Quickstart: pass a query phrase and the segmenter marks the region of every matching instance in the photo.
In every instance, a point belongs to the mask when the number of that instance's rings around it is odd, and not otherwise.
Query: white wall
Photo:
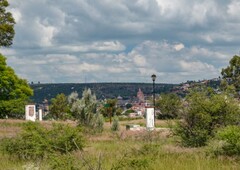
[[[34,105],[26,105],[25,108],[25,118],[26,120],[35,121],[36,119],[36,106]]]

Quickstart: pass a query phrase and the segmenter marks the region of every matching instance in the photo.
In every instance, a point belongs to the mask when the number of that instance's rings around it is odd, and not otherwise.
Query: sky
[[[157,74],[156,83],[180,83],[189,80],[199,80],[215,78],[221,75],[221,69],[227,67],[230,59],[235,55],[239,55],[240,47],[240,17],[239,13],[240,5],[240,0],[140,0],[9,0],[10,5],[8,9],[13,15],[16,21],[13,45],[9,48],[0,48],[0,52],[7,57],[7,64],[13,68],[18,76],[25,79],[29,82],[54,83],[89,83],[112,82],[131,82],[152,83],[151,74]]]

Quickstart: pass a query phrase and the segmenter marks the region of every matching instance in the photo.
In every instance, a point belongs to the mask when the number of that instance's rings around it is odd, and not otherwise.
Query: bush
[[[156,160],[158,158],[155,156],[159,154],[159,150],[161,147],[160,145],[150,144],[146,144],[144,145],[138,149],[132,148],[129,153],[126,153],[122,159],[118,160],[118,162],[112,166],[111,170],[129,169],[137,169],[141,170],[142,169],[146,170],[147,169],[151,169],[150,164]]]
[[[123,115],[129,116],[130,113],[135,113],[135,111],[131,109],[126,110],[123,114]]]
[[[119,121],[117,116],[114,116],[113,118],[113,122],[111,128],[112,131],[118,131],[120,127],[119,125]]]
[[[103,115],[98,113],[94,115],[94,119],[93,123],[94,121],[94,126],[93,127],[95,131],[100,133],[103,132],[103,128],[105,120],[104,119]]]
[[[69,154],[62,155],[60,154],[54,154],[53,156],[52,154],[49,160],[50,168],[54,170],[77,170],[81,168],[77,168],[76,163],[76,159],[73,155]]]
[[[179,121],[177,126],[175,130],[175,134],[179,136],[183,145],[191,147],[198,147],[203,146],[207,144],[209,138],[214,137],[214,133],[219,127],[223,127],[227,125],[233,125],[239,123],[240,119],[240,109],[236,101],[230,97],[225,95],[209,94],[207,90],[203,92],[193,92],[188,95],[186,99],[188,106],[185,110],[183,116],[183,120]]]
[[[157,119],[163,120],[172,119],[176,118],[177,117],[170,114],[166,113],[161,113],[157,115]]]
[[[132,117],[122,116],[117,117],[119,118],[119,121],[127,121],[136,120],[143,119],[143,117],[141,116]],[[110,121],[108,120],[107,120],[105,121]]]
[[[179,118],[181,113],[182,108],[182,104],[181,100],[179,96],[173,93],[169,93],[171,94],[161,94],[160,98],[156,100],[156,108],[160,109],[161,110],[161,114],[159,114],[157,118],[160,119],[172,119]]]
[[[38,123],[29,122],[23,125],[23,131],[20,135],[15,138],[5,139],[2,143],[2,149],[7,153],[12,156],[17,157],[23,160],[28,160],[32,159],[34,160],[48,158],[52,154],[57,153],[61,154],[65,154],[75,150],[82,149],[84,141],[82,136],[78,128],[74,127],[70,127],[69,125],[58,124],[54,124],[52,129],[48,130],[49,129],[44,128]]]
[[[5,139],[3,141],[3,147],[4,151],[13,156],[17,156],[20,159],[26,160],[31,159],[40,159],[44,158],[47,153],[50,149],[48,142],[47,135],[47,133],[44,128],[39,125],[41,124],[35,123],[30,122],[28,123],[23,125],[23,131],[19,136],[15,138]]]
[[[200,147],[206,145],[209,138],[208,129],[205,129],[203,128],[199,125],[194,125],[194,127],[189,126],[181,123],[178,123],[174,133],[178,135],[181,139],[181,142],[183,146],[190,147]]]
[[[228,126],[218,131],[215,138],[218,143],[219,143],[218,147],[213,150],[214,154],[218,155],[219,154],[227,155],[229,156],[236,155],[240,155],[240,127],[238,126]]]
[[[80,132],[82,132],[81,131],[80,127],[72,127],[68,125],[60,124],[53,124],[53,128],[48,133],[48,140],[51,147],[51,150],[54,152],[59,152],[65,154],[75,150],[82,149],[83,147],[83,137]]]

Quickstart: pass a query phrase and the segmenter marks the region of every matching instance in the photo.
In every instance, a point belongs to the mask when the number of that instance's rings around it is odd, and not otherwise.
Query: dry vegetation
[[[73,155],[75,160],[73,162],[77,167],[79,169],[107,169],[154,169],[159,170],[164,169],[200,169],[212,169],[220,170],[223,169],[240,169],[240,164],[237,159],[222,157],[213,157],[206,155],[205,148],[186,148],[178,146],[174,137],[173,137],[168,129],[164,129],[159,131],[148,132],[144,130],[136,131],[127,131],[125,128],[126,124],[144,124],[144,120],[135,120],[131,121],[126,121],[120,122],[121,126],[120,131],[116,132],[112,132],[110,129],[110,123],[106,122],[104,125],[104,133],[88,133],[84,130],[84,135],[86,139],[86,144],[83,151],[76,151]],[[0,161],[3,162],[0,169],[28,169],[26,168],[35,169],[51,169],[46,162],[36,163],[20,161],[14,161],[2,153],[0,153]],[[16,135],[21,131],[21,125],[27,121],[17,120],[0,120],[0,138],[8,137],[12,137]],[[169,122],[163,121],[157,121],[158,127],[168,127]],[[53,122],[49,121],[45,121],[40,123],[47,128],[51,128]],[[76,122],[71,121],[61,122],[61,123],[68,124],[75,126]]]

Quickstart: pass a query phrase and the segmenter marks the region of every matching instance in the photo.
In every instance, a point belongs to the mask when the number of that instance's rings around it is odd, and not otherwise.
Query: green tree
[[[68,101],[70,106],[70,110],[73,116],[78,120],[80,125],[83,125],[92,129],[94,131],[92,132],[97,132],[101,133],[103,130],[103,126],[105,121],[103,116],[101,113],[101,108],[98,108],[99,103],[96,98],[96,95],[92,93],[90,89],[85,89],[82,94],[82,98],[79,99],[78,97],[78,93],[76,92],[71,93],[68,98]]]
[[[220,127],[224,127],[228,125],[234,125],[239,124],[240,120],[240,109],[237,101],[231,97],[224,94],[209,94],[207,90],[203,92],[192,92],[187,96],[186,101],[188,106],[185,110],[183,117],[183,120],[179,121],[178,126],[176,129],[176,134],[181,137],[183,145],[197,147],[206,145],[209,138],[214,136],[215,130]]]
[[[223,68],[221,73],[223,77],[224,78],[222,79],[226,81],[222,83],[222,84],[226,84],[227,81],[228,86],[229,85],[233,85],[236,89],[237,93],[238,92],[240,91],[240,56],[235,55],[229,62],[229,66],[228,66],[225,68]],[[225,86],[226,88],[226,85]]]
[[[161,114],[159,116],[160,119],[164,119],[168,118],[172,119],[175,118],[180,117],[180,115],[182,108],[182,103],[180,97],[175,94],[171,93],[169,94],[162,94],[158,100],[156,102],[156,106],[159,110],[160,108]]]
[[[24,113],[25,104],[29,101],[29,97],[33,95],[33,90],[28,86],[27,81],[20,78],[16,75],[13,69],[6,64],[6,58],[2,55],[0,53],[0,105],[0,117],[3,118],[7,116],[8,117],[23,117]]]
[[[8,1],[6,0],[0,0],[0,47],[3,46],[7,47],[11,45],[15,34],[14,27],[15,22],[13,17],[11,13],[6,11],[6,9],[9,5]]]
[[[50,113],[51,117],[58,120],[59,118],[60,120],[67,119],[69,116],[69,110],[67,97],[62,93],[56,96],[56,98],[52,98],[51,100],[51,104],[49,108],[50,109]]]
[[[108,116],[110,120],[110,124],[112,122],[112,118],[115,114],[116,116],[117,106],[116,108],[117,102],[117,100],[115,99],[107,99],[104,105],[105,106],[104,109],[105,107],[104,116],[108,117],[106,116]]]
[[[128,109],[132,108],[132,104],[131,103],[127,103],[126,105],[126,109]]]
[[[96,95],[92,93],[90,89],[85,89],[82,94],[82,98],[80,99],[78,98],[78,94],[75,92],[74,92],[69,96],[68,101],[69,99],[70,103],[71,108],[70,109],[75,118],[78,119],[80,124],[88,126],[93,126],[94,122],[94,116],[97,112],[97,106],[98,102],[96,98]]]

